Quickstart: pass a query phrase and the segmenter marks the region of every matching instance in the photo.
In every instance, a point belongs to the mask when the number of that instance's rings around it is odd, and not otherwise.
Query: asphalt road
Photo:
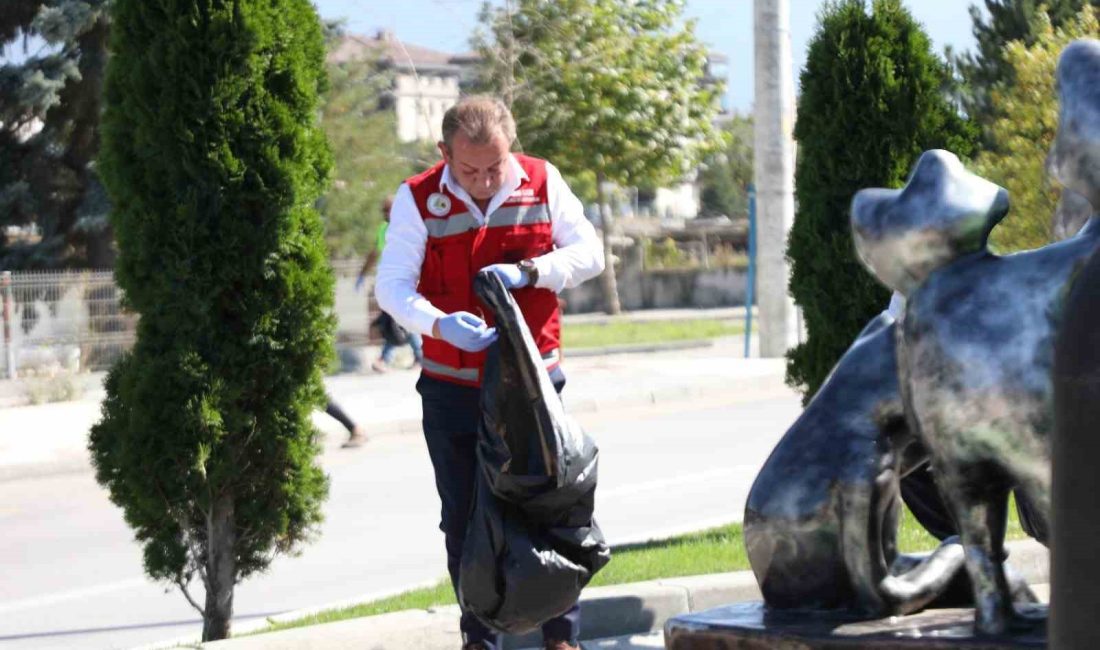
[[[152,583],[142,575],[140,549],[120,513],[89,473],[0,482],[0,648],[129,648],[201,633],[201,619],[175,588]],[[796,395],[773,395],[679,404],[583,415],[579,418],[601,447],[600,486],[597,493],[597,518],[612,544],[658,537],[741,519],[748,488],[771,448],[801,410]],[[236,622],[245,622],[282,612],[391,592],[440,579],[445,573],[442,535],[438,530],[438,501],[423,440],[417,435],[381,437],[362,449],[328,454],[322,460],[331,478],[331,492],[321,536],[297,557],[279,557],[265,574],[239,584],[235,597]]]

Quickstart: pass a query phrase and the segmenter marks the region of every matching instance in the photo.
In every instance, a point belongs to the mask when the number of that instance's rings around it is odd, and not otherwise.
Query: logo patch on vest
[[[442,193],[437,192],[430,195],[427,200],[427,208],[430,213],[438,217],[443,217],[448,215],[452,207],[452,203],[449,197]]]

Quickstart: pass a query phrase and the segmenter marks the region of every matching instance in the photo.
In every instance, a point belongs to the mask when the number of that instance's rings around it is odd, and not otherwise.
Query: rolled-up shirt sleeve
[[[551,252],[533,259],[539,274],[536,286],[557,292],[574,287],[600,274],[604,269],[605,262],[603,246],[593,226],[584,215],[583,206],[565,182],[560,173],[553,165],[547,163],[547,179],[548,207],[550,211],[553,243],[557,247]]]
[[[388,313],[400,324],[407,329],[431,336],[435,321],[446,314],[430,303],[417,289],[424,258],[427,239],[427,230],[417,209],[411,192],[407,185],[402,184],[396,194],[390,214],[390,223],[386,233],[385,245],[378,266],[375,290],[377,300],[382,310]]]

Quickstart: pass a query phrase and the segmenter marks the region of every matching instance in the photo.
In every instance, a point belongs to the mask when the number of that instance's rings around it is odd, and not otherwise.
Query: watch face
[[[528,283],[533,285],[538,280],[538,270],[532,260],[528,259],[518,263],[518,267],[524,272],[528,279]]]

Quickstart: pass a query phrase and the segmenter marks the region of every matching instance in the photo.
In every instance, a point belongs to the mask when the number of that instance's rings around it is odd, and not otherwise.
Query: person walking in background
[[[393,358],[398,348],[406,344],[410,346],[414,356],[414,367],[420,364],[423,357],[421,336],[418,332],[406,330],[394,321],[390,315],[384,311],[371,323],[371,327],[377,327],[383,340],[383,344],[380,357],[371,364],[372,369],[378,372],[385,372],[392,366]],[[381,209],[383,218],[377,227],[374,247],[367,256],[360,270],[355,285],[356,291],[360,291],[364,285],[367,277],[378,260],[385,245],[385,239],[393,203],[393,196],[387,196],[383,201]]]
[[[444,160],[402,184],[395,197],[376,284],[378,304],[408,330],[425,335],[422,373],[416,387],[422,398],[424,432],[442,506],[440,528],[444,531],[449,572],[456,588],[465,532],[474,490],[481,371],[486,349],[496,338],[496,330],[479,315],[483,309],[472,288],[477,272],[489,268],[512,290],[559,393],[566,381],[560,365],[560,316],[557,293],[598,275],[603,270],[604,256],[601,242],[585,215],[581,204],[552,164],[534,157],[509,153],[516,136],[514,118],[502,101],[487,96],[462,99],[442,117],[443,140],[438,145]],[[575,606],[541,626],[546,649],[577,650],[581,611]],[[463,611],[460,625],[466,650],[500,650],[500,637],[471,614]]]
[[[349,434],[349,439],[342,444],[342,448],[355,448],[360,447],[367,443],[368,438],[362,426],[355,423],[337,403],[333,399],[330,395],[326,395],[327,400],[325,412],[331,417],[335,419],[345,427]]]

